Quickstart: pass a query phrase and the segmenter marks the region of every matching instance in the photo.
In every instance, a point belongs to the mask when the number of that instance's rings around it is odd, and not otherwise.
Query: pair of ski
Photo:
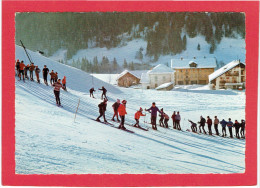
[[[139,127],[132,125],[134,124],[124,123],[126,125],[136,128],[146,131],[148,131],[148,129],[142,128],[144,127],[138,126]],[[117,123],[120,123],[120,120],[119,122],[114,120],[110,120]]]
[[[122,129],[118,127],[117,127],[113,124],[109,122],[104,122],[98,121],[95,119],[91,119],[102,124],[104,124],[117,129],[127,132],[131,133],[135,133],[134,132],[128,129]]]

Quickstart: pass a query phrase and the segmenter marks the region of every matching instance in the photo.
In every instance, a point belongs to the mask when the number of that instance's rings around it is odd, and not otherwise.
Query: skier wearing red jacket
[[[144,114],[142,114],[143,109],[140,107],[139,111],[136,112],[135,115],[136,124],[133,126],[138,127],[140,127],[139,122],[140,116],[147,116]]]
[[[125,99],[124,101],[123,99],[122,104],[120,104],[118,108],[118,112],[120,116],[121,120],[120,124],[118,128],[123,129],[127,129],[124,127],[125,117],[126,113],[127,115],[126,109],[126,105],[127,101]]]

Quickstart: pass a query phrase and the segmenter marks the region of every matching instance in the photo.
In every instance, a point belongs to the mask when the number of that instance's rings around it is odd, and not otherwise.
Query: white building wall
[[[166,74],[149,74],[150,80],[150,88],[153,89],[154,89],[162,84],[172,82],[174,81],[174,74],[172,73],[168,73]]]

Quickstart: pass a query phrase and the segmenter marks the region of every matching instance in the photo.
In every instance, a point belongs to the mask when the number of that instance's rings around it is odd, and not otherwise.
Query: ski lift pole
[[[25,51],[28,58],[30,62],[31,64],[32,62],[31,58],[30,58],[28,53],[24,45],[20,39],[21,44]]]
[[[77,108],[75,113],[74,122],[75,123],[76,116],[80,102],[80,97],[79,100]]]

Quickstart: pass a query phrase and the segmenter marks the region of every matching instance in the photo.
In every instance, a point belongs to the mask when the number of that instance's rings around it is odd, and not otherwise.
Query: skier
[[[49,70],[45,64],[44,67],[42,71],[43,75],[44,82],[47,86],[48,85],[47,78],[49,71]]]
[[[21,79],[21,73],[23,76],[23,81],[25,81],[24,76],[24,70],[25,66],[22,60],[21,63],[19,65],[19,76],[18,74],[20,81]]]
[[[120,124],[118,128],[123,129],[127,129],[124,127],[125,117],[126,113],[127,115],[126,109],[126,105],[127,101],[125,99],[124,101],[123,99],[122,104],[119,105],[118,110],[121,120]]]
[[[207,121],[208,127],[209,135],[212,135],[212,128],[211,130],[212,124],[212,118],[211,120],[209,116],[207,116]]]
[[[144,110],[140,107],[140,109],[135,113],[135,117],[136,123],[134,126],[135,127],[140,127],[139,122],[140,116],[147,116],[141,112]]]
[[[222,137],[226,137],[227,136],[226,132],[226,128],[227,122],[223,119],[220,123],[222,127]]]
[[[107,100],[105,99],[104,98],[103,102],[102,102],[98,105],[99,109],[100,116],[95,120],[99,122],[100,122],[100,119],[99,118],[103,116],[104,120],[104,122],[108,122],[107,121],[105,117],[105,113],[107,105]]]
[[[16,72],[17,76],[19,76],[20,70],[20,62],[18,58],[15,65],[16,67]]]
[[[67,91],[66,88],[66,76],[64,76],[64,78],[62,80],[62,84],[64,88],[65,91]]]
[[[179,113],[179,111],[178,111],[175,117],[176,127],[177,130],[181,130],[180,123],[181,117]]]
[[[161,111],[157,108],[159,107],[156,107],[155,102],[153,102],[151,107],[149,109],[145,109],[145,111],[147,111],[151,112],[151,120],[152,128],[155,130],[157,130],[156,123],[157,113],[158,111],[161,115]]]
[[[116,116],[118,122],[120,122],[120,120],[118,118],[118,109],[120,105],[120,99],[116,99],[118,100],[112,105],[114,113],[114,114],[111,120],[114,121],[115,121],[114,118]]]
[[[192,120],[187,120],[191,123],[191,128],[192,132],[197,132],[197,124],[191,121]]]
[[[37,67],[35,69],[35,73],[37,80],[37,81],[40,85],[39,72],[40,74],[40,68],[39,70],[38,66],[34,66]]]
[[[52,69],[51,73],[48,73],[51,75],[50,84],[52,85],[54,83],[55,79],[55,74],[53,70]]]
[[[106,100],[107,98],[106,93],[107,91],[104,87],[103,85],[101,89],[98,89],[102,91],[103,91],[101,97],[101,99],[103,99],[103,95]]]
[[[231,118],[229,118],[229,121],[227,123],[227,127],[229,128],[230,138],[233,138],[232,132],[233,122],[232,123]]]
[[[29,78],[27,74],[29,69],[29,64],[27,64],[27,65],[24,69],[25,78],[28,80],[29,80]]]
[[[164,127],[163,121],[164,119],[164,115],[163,108],[159,111],[161,111],[161,114],[159,114],[160,119],[159,120],[159,126]]]
[[[165,112],[164,115],[164,124],[167,129],[168,127],[168,125],[169,117]]]
[[[240,139],[239,133],[240,125],[240,124],[236,119],[235,122],[233,126],[235,127],[236,134],[236,138]]]
[[[57,82],[58,78],[58,73],[56,71],[54,77],[55,82]]]
[[[95,98],[93,94],[94,91],[95,93],[94,87],[93,87],[89,90],[90,94],[90,98],[92,96],[94,98]]]
[[[61,106],[60,97],[60,88],[62,88],[61,80],[59,78],[56,83],[55,81],[54,85],[53,83],[52,85],[54,88],[54,93],[56,100],[56,104],[57,106]]]
[[[241,122],[241,126],[240,124],[241,129],[240,131],[241,137],[241,138],[245,138],[245,133],[244,135],[245,127],[245,122],[242,118]]]
[[[172,117],[171,116],[173,123],[173,129],[176,129],[175,119],[176,113],[174,110]]]
[[[197,123],[201,124],[199,126],[200,132],[201,134],[201,126],[205,135],[206,133],[206,132],[204,128],[206,122],[205,117],[204,119],[201,115],[200,118],[200,122]]]
[[[29,67],[30,76],[30,80],[33,81],[34,81],[33,76],[33,72],[35,68],[34,63],[32,62]]]
[[[218,126],[219,122],[219,118],[218,120],[217,116],[215,116],[214,123],[214,128],[217,136],[218,134],[219,136]]]

